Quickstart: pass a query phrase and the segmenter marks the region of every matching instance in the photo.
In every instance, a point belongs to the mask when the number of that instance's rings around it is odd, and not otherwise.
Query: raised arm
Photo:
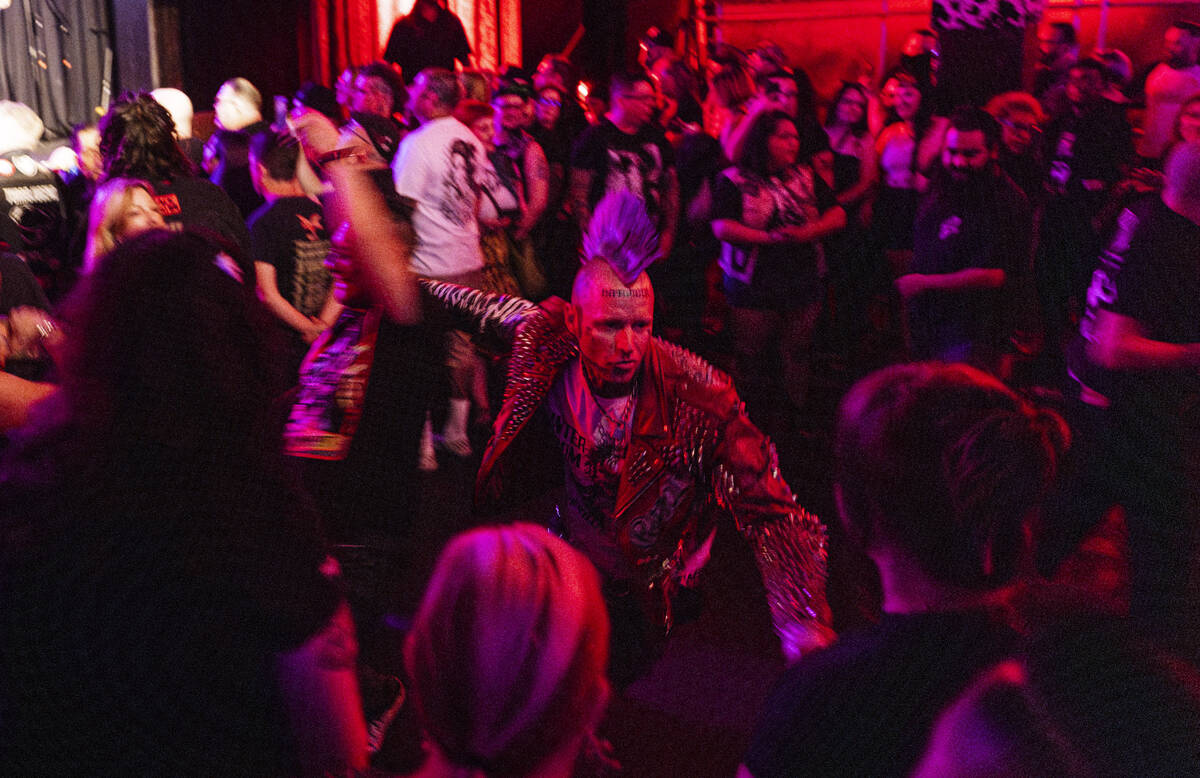
[[[402,324],[414,324],[421,320],[420,295],[415,276],[409,267],[413,237],[411,228],[394,217],[387,205],[382,191],[372,178],[372,172],[387,170],[367,161],[369,155],[366,146],[339,147],[338,131],[327,118],[314,111],[306,110],[292,114],[292,126],[308,158],[320,166],[332,189],[325,205],[327,218],[333,224],[349,223],[351,230],[351,248],[365,287],[373,300],[382,307],[390,319]]]
[[[467,286],[421,278],[419,282],[421,290],[448,312],[458,328],[510,343],[515,335],[518,327],[537,306],[533,303],[522,298],[485,292]]]

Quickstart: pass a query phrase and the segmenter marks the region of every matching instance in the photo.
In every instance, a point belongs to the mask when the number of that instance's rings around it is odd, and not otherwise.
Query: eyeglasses
[[[562,107],[562,101],[558,99],[550,98],[541,98],[536,102],[540,105],[548,107]]]
[[[1039,133],[1041,130],[1040,126],[1036,124],[1005,119],[1000,121],[1002,125],[1012,130],[1020,132]]]

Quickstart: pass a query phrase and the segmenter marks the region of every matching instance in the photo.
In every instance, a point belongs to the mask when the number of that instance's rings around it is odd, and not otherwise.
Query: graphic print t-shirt
[[[661,129],[654,125],[648,125],[633,136],[621,131],[607,118],[586,130],[576,143],[572,156],[571,167],[592,173],[592,181],[588,196],[589,209],[593,209],[605,195],[612,192],[629,191],[644,202],[652,219],[659,220],[662,214],[661,196],[666,171],[674,166],[674,156],[672,148]]]
[[[636,398],[633,394],[624,398],[596,398],[589,389],[580,360],[573,360],[551,389],[546,406],[552,428],[562,447],[566,477],[566,509],[564,519],[572,544],[580,548],[605,576],[617,580],[627,580],[633,576],[618,546],[612,524],[621,472],[632,432]]]
[[[784,310],[814,302],[822,293],[820,278],[823,273],[823,249],[818,242],[801,244],[764,245],[747,247],[739,244],[726,243],[722,245],[721,263],[726,294],[730,304],[739,307]],[[837,205],[836,197],[822,178],[807,165],[796,165],[779,176],[763,178],[735,168],[730,168],[717,177],[713,190],[714,219],[728,219],[765,231],[815,222],[824,212]]]
[[[413,269],[419,274],[442,279],[480,269],[483,265],[477,217],[482,182],[495,174],[482,146],[469,128],[451,116],[430,120],[404,138],[393,162],[393,177],[397,194],[415,201],[413,224],[417,239],[412,258]]]
[[[251,253],[254,261],[272,265],[276,272],[276,285],[281,296],[293,307],[306,316],[319,315],[330,288],[331,276],[324,263],[331,245],[324,225],[321,206],[307,197],[288,197],[265,205],[253,214],[248,223],[251,241]]]

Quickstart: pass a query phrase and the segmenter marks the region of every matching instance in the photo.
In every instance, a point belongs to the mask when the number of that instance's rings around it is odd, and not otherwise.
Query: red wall
[[[863,66],[878,69],[881,34],[886,38],[887,53],[885,67],[894,64],[908,31],[929,25],[930,0],[887,0],[888,15],[884,16],[882,0],[806,0],[786,2],[720,2],[718,33],[719,39],[745,49],[764,37],[781,44],[793,62],[810,73],[819,94],[830,98],[842,79],[853,77]],[[1183,18],[1200,19],[1200,3],[1138,2],[1131,0],[1111,0],[1107,14],[1106,46],[1123,49],[1134,61],[1135,71],[1155,61],[1161,54],[1163,33],[1173,20]],[[1100,0],[1085,0],[1077,5],[1075,0],[1051,0],[1045,19],[1074,21],[1078,27],[1082,52],[1086,55],[1097,42],[1101,17]],[[1036,62],[1036,29],[1030,26],[1025,35],[1025,70],[1028,78]]]

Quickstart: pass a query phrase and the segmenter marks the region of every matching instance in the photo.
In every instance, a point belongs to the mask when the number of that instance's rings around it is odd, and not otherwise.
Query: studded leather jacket
[[[817,517],[801,508],[781,476],[773,444],[751,424],[729,378],[692,353],[654,337],[644,358],[633,420],[633,431],[620,477],[611,529],[636,575],[652,614],[668,629],[671,623],[670,597],[678,586],[689,584],[705,558],[717,521],[727,515],[752,546],[763,578],[774,623],[789,655],[826,643],[831,636],[825,592],[827,550],[825,529]],[[556,441],[538,434],[535,420],[555,380],[580,351],[564,322],[565,303],[557,297],[538,305],[517,298],[493,295],[451,284],[423,280],[424,290],[480,335],[508,342],[512,351],[503,401],[476,480],[475,502],[483,507],[497,503],[535,458],[526,455],[530,448],[558,450]],[[662,500],[665,483],[688,483],[684,499]]]

